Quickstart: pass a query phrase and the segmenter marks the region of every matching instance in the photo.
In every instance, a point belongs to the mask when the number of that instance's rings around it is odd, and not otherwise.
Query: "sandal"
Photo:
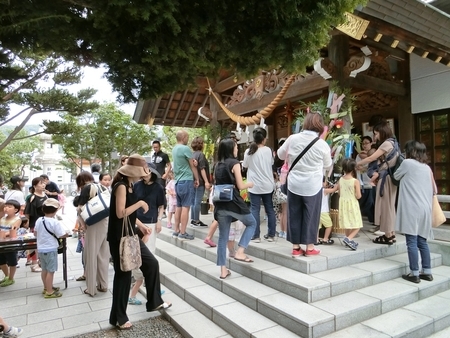
[[[378,237],[374,239],[373,238],[373,243],[377,244],[381,244],[390,245],[394,244],[394,243],[391,236],[391,238],[389,238],[384,235]]]
[[[86,279],[87,278],[83,275],[81,276],[77,278],[76,277],[76,281],[85,281]]]
[[[42,269],[38,266],[40,265],[36,264],[31,266],[31,271],[34,272],[42,272]]]
[[[169,303],[165,302],[159,306],[152,311],[160,310],[164,310],[170,308],[172,305],[172,303]]]
[[[97,286],[97,290],[100,292],[106,292],[109,290],[106,288],[102,288],[101,286]]]
[[[116,327],[117,329],[122,330],[128,330],[133,328],[133,326],[130,321],[127,321],[127,322],[121,325],[117,324]]]
[[[321,244],[326,245],[330,245],[334,244],[334,240],[330,239],[326,240],[328,241],[321,240],[321,242],[320,240]]]
[[[86,288],[83,292],[83,293],[92,297],[95,297],[93,295],[89,293],[87,289]]]

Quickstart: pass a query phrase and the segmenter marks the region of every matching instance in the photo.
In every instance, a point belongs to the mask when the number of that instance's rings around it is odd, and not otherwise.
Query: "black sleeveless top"
[[[238,214],[249,214],[250,210],[248,206],[240,195],[240,191],[236,188],[236,181],[233,173],[232,172],[233,166],[240,162],[236,159],[232,158],[228,158],[223,162],[218,162],[215,167],[215,173],[214,171],[215,181],[215,185],[230,184],[234,185],[233,197],[233,201],[223,202],[214,202],[215,210],[225,210],[234,212]]]
[[[126,189],[126,208],[134,204],[138,201],[138,197],[134,193],[134,191],[130,192],[126,181],[120,181],[114,185],[111,193],[110,208],[110,214],[109,218],[107,240],[111,242],[120,242],[122,235],[123,218],[119,219],[116,214],[116,193],[117,189],[120,185],[124,185]],[[134,233],[136,233],[136,211],[129,215],[130,224],[133,228]],[[129,225],[129,231],[131,231],[131,227]]]

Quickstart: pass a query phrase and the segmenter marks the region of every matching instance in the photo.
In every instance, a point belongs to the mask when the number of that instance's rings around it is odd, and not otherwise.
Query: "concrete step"
[[[169,239],[175,244],[158,240],[157,254],[166,260],[169,266],[161,265],[161,273],[165,279],[165,284],[182,298],[188,288],[199,287],[206,283],[211,287],[219,292],[215,297],[224,294],[284,327],[305,337],[317,337],[338,330],[396,309],[400,307],[449,289],[450,283],[450,267],[439,267],[434,270],[435,280],[430,283],[413,284],[396,277],[406,271],[407,254],[402,254],[345,268],[341,268],[308,276],[302,273],[261,260],[248,264],[229,260],[229,267],[232,271],[232,276],[223,281],[218,278],[219,269],[206,256],[212,258],[210,249],[199,248],[199,240],[183,241]],[[439,255],[433,254],[433,266],[439,266],[442,260]],[[211,301],[203,301],[203,306]],[[392,280],[388,278],[390,270]],[[180,245],[183,249],[174,245]],[[369,265],[376,262],[374,266]]]
[[[450,290],[445,291],[402,307],[392,311],[343,329],[324,337],[329,338],[366,337],[382,338],[387,337],[397,337],[420,338],[424,337],[437,338],[446,338],[450,336],[450,308],[448,304],[450,300]]]

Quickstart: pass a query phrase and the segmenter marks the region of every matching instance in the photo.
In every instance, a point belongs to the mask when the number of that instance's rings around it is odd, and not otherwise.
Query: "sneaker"
[[[180,233],[178,232],[173,232],[172,235],[173,238],[178,238],[178,237]]]
[[[304,254],[304,251],[300,248],[296,249],[293,249],[292,252],[292,257],[299,257]]]
[[[309,256],[317,255],[321,253],[321,250],[313,248],[315,249],[311,250],[308,250],[304,251],[304,256],[308,257]]]
[[[260,243],[261,242],[261,238],[259,237],[255,237],[250,240],[255,243]]]
[[[5,332],[3,332],[3,337],[5,338],[9,338],[18,337],[23,334],[23,329],[15,327],[10,326],[10,327],[9,331]]]
[[[369,232],[374,233],[380,230],[380,226],[376,226],[373,228],[368,230]]]
[[[7,279],[0,284],[0,287],[4,287],[12,285],[16,282],[15,281],[10,279],[8,277],[4,278]]]
[[[165,290],[161,290],[160,293],[161,297],[165,292]]]
[[[201,227],[207,227],[209,226],[201,221],[198,221],[198,225]]]
[[[45,293],[44,298],[48,299],[51,298],[58,298],[62,296],[62,293],[58,291],[54,291],[53,293],[49,294],[50,293]]]
[[[161,219],[165,219],[167,216],[165,212],[164,212],[161,218]]]
[[[282,231],[280,231],[279,234],[279,238],[286,238],[286,232]]]
[[[60,288],[58,287],[54,287],[53,285],[53,291],[60,291]],[[42,292],[42,294],[44,294],[45,296],[46,292],[46,289],[44,288]]]
[[[167,226],[168,229],[171,229],[172,228],[172,224],[170,223],[168,223]]]
[[[200,223],[197,221],[191,220],[191,227],[196,227],[200,226]]]
[[[132,305],[142,305],[142,302],[135,297],[131,298],[129,298],[128,303]]]
[[[343,240],[344,245],[352,249],[353,250],[357,250],[352,247],[356,247],[349,238],[345,237]]]
[[[208,239],[206,239],[205,238],[204,243],[210,246],[211,247],[215,247],[217,246],[216,243],[215,244],[212,240]]]
[[[264,239],[268,241],[269,242],[274,242],[275,240],[275,238],[267,235],[264,235]]]
[[[194,236],[189,234],[187,232],[183,234],[180,233],[178,236],[178,239],[183,240],[193,240],[194,238]]]

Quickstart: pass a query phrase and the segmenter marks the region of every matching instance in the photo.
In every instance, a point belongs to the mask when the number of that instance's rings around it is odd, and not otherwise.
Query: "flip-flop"
[[[226,275],[227,276],[222,277],[221,275],[219,278],[224,280],[225,279],[229,276],[231,275],[231,271],[230,270],[226,270],[228,271]]]
[[[236,257],[234,258],[235,260],[247,263],[250,263],[255,262],[247,256],[243,259],[241,259]]]
[[[109,290],[107,288],[97,287],[97,290],[100,292],[106,292]]]
[[[83,292],[83,293],[92,297],[95,297],[93,295],[89,293],[87,289],[86,288]]]
[[[116,327],[117,329],[122,330],[128,330],[133,328],[133,326],[130,321],[128,321],[122,325],[117,324]]]
[[[154,311],[159,310],[164,310],[170,308],[172,305],[172,303],[169,303],[165,302],[159,306],[158,307],[154,309]]]
[[[76,277],[76,281],[85,281],[86,279],[87,278],[83,275],[81,276],[77,278]]]

